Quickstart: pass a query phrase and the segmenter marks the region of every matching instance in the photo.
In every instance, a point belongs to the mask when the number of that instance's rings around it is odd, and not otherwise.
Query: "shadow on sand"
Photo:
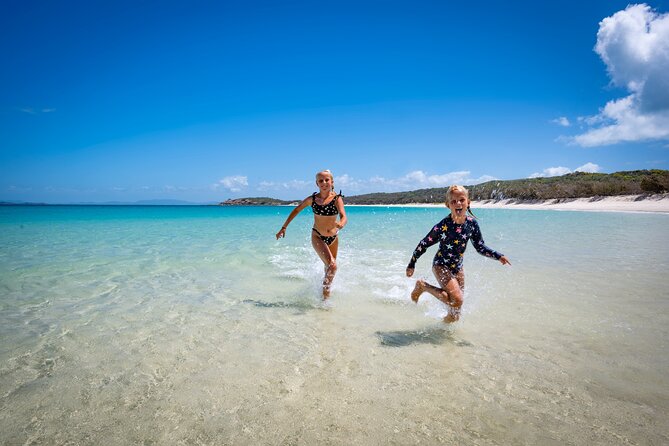
[[[439,345],[451,343],[459,347],[465,347],[473,345],[467,341],[457,339],[449,329],[443,328],[430,328],[423,330],[391,331],[386,332],[378,331],[376,333],[380,340],[381,345],[391,347],[400,347],[409,346],[415,344],[426,344]]]
[[[282,308],[295,310],[298,313],[303,313],[307,311],[321,309],[320,307],[315,305],[311,302],[304,301],[290,302],[276,301],[278,302],[269,302],[251,299],[246,299],[241,302],[245,304],[250,304],[260,308]]]

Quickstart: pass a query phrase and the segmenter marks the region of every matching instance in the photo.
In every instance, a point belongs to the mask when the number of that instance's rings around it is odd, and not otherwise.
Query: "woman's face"
[[[331,191],[333,183],[332,178],[331,176],[325,173],[319,173],[316,177],[316,184],[319,188],[320,190],[325,191]]]

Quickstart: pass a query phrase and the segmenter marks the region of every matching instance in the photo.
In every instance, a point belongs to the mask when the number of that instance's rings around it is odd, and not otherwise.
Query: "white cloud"
[[[488,175],[472,178],[469,171],[463,171],[440,174],[429,174],[420,170],[416,170],[397,178],[387,178],[376,176],[365,179],[358,179],[346,174],[336,175],[334,186],[337,191],[342,190],[344,194],[353,195],[378,192],[395,192],[438,187],[443,187],[455,184],[472,185],[496,179]],[[315,189],[314,183],[300,180],[294,180],[285,182],[263,181],[258,184],[257,191],[281,191],[300,192],[306,194]]]
[[[594,173],[600,172],[601,168],[599,165],[589,162],[577,168],[576,167],[575,172]]]
[[[550,167],[545,169],[540,173],[534,173],[529,176],[529,178],[548,177],[564,175],[572,172],[571,169],[564,167]]]
[[[612,84],[627,89],[630,94],[626,97],[609,101],[597,115],[578,119],[591,127],[585,132],[572,138],[573,142],[585,147],[598,146],[617,143],[650,140],[669,140],[669,67],[669,13],[661,14],[654,12],[646,3],[629,6],[600,22],[595,49],[606,65]]]
[[[19,108],[19,111],[26,113],[35,115],[41,113],[51,113],[56,111],[56,109],[54,108],[44,108],[37,110],[33,108],[29,107],[21,107],[23,108]]]
[[[258,186],[257,189],[261,191],[284,190],[282,191],[296,191],[305,190],[311,183],[301,180],[289,180],[291,181],[281,182],[261,181]]]
[[[336,187],[340,187],[356,193],[381,192],[391,192],[411,190],[427,188],[444,187],[454,184],[464,184],[468,185],[475,184],[491,180],[496,178],[487,175],[477,178],[472,178],[469,171],[462,171],[440,174],[429,174],[417,169],[401,177],[395,178],[387,178],[376,176],[370,178],[366,180],[358,180],[351,177],[346,174],[335,178],[335,183]]]
[[[534,173],[529,176],[529,178],[551,177],[555,176],[559,176],[567,174],[574,172],[579,172],[594,173],[598,172],[602,169],[599,165],[589,162],[573,170],[566,167],[558,166],[560,167],[550,167],[545,169],[541,172]]]
[[[344,188],[349,190],[353,190],[357,189],[361,187],[361,182],[355,179],[347,174],[336,176],[335,181],[335,188]]]
[[[214,188],[222,187],[231,191],[232,192],[239,192],[244,188],[248,186],[248,177],[240,175],[235,176],[230,176],[222,178],[219,182],[214,185]]]
[[[32,187],[24,187],[12,185],[8,186],[7,191],[13,193],[20,193],[29,192],[33,190]]]
[[[191,188],[183,186],[166,185],[162,187],[162,192],[183,192],[187,191],[192,190]]]
[[[559,125],[565,127],[569,127],[571,124],[567,117],[558,117],[560,118],[553,119],[551,122]]]

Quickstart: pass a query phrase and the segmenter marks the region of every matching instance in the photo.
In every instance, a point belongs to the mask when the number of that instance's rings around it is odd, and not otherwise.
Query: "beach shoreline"
[[[607,212],[632,212],[655,213],[669,213],[669,194],[656,194],[652,195],[630,195],[599,197],[579,198],[573,199],[527,200],[513,199],[472,201],[471,208],[476,209],[502,209],[535,210],[578,211]],[[443,204],[414,203],[416,204],[371,205],[363,205],[347,204],[347,206],[376,206],[399,207],[443,207]]]

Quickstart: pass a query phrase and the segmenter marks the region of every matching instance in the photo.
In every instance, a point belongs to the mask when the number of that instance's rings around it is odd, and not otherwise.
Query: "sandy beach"
[[[472,201],[472,208],[536,210],[583,211],[614,212],[636,212],[669,213],[669,194],[656,194],[654,195],[636,195],[566,199],[540,200],[533,201],[512,199],[496,200]],[[400,207],[439,207],[443,204],[422,204],[390,205]],[[346,206],[356,206],[348,204]]]
[[[471,203],[473,208],[503,208],[533,210],[599,211],[612,212],[646,212],[669,213],[669,194],[658,194],[656,195],[637,195],[567,199],[530,201],[508,200],[490,200]]]

